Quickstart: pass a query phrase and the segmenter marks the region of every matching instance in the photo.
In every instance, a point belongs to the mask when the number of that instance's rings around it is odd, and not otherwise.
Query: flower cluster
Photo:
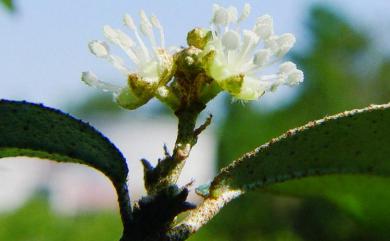
[[[133,34],[133,38],[128,35],[119,29],[115,29],[107,25],[103,27],[103,32],[109,42],[121,48],[127,55],[134,65],[134,71],[131,71],[120,57],[111,54],[109,46],[106,42],[96,40],[89,43],[89,48],[92,54],[109,62],[124,75],[128,82],[124,87],[120,86],[116,86],[99,80],[92,72],[83,72],[82,79],[85,83],[103,90],[113,92],[115,101],[121,106],[130,109],[134,109],[144,104],[154,96],[160,86],[162,86],[170,80],[173,66],[173,58],[165,48],[164,30],[156,16],[148,18],[144,11],[140,11],[141,22],[138,29],[135,24],[132,17],[126,14],[123,20],[125,25]],[[159,43],[156,38],[156,31],[159,36]]]
[[[238,10],[234,7],[224,8],[218,5],[214,5],[212,22],[211,26],[212,36],[212,40],[207,43],[204,50],[208,54],[206,64],[206,72],[219,84],[221,88],[232,94],[235,98],[243,100],[253,100],[257,99],[267,91],[274,91],[278,86],[283,85],[293,86],[298,84],[303,81],[303,72],[297,69],[295,64],[288,62],[283,63],[279,66],[279,70],[276,74],[266,75],[262,74],[264,70],[278,62],[293,46],[295,42],[295,38],[292,34],[274,35],[273,20],[271,16],[265,15],[258,17],[255,24],[252,29],[248,29],[240,30],[239,26],[241,22],[245,20],[250,13],[250,5],[246,3],[242,12],[238,17]]]
[[[251,8],[249,4],[245,4],[241,13],[234,7],[225,8],[214,4],[210,29],[195,29],[188,34],[188,42],[190,46],[198,51],[186,51],[186,49],[178,49],[171,53],[165,48],[164,31],[159,21],[155,16],[149,17],[141,10],[140,15],[141,23],[138,28],[129,14],[124,17],[124,24],[132,33],[131,37],[119,29],[115,29],[109,26],[103,28],[104,34],[111,44],[118,46],[125,52],[133,64],[135,68],[131,71],[122,59],[112,54],[108,44],[102,41],[92,41],[89,45],[90,51],[96,56],[109,62],[125,76],[127,83],[123,86],[117,86],[101,81],[91,72],[84,72],[81,79],[89,85],[108,91],[113,92],[115,101],[124,108],[133,109],[137,108],[155,97],[166,103],[168,98],[173,98],[177,100],[189,98],[181,96],[179,92],[186,88],[194,88],[187,85],[177,88],[183,82],[176,79],[176,73],[188,71],[179,69],[182,64],[176,62],[183,59],[189,63],[193,62],[193,57],[174,57],[189,53],[197,53],[201,62],[200,74],[204,74],[219,87],[217,92],[224,90],[231,94],[235,99],[244,100],[256,100],[268,91],[274,91],[280,85],[294,86],[303,81],[303,72],[297,69],[296,65],[291,62],[280,63],[276,74],[265,74],[270,66],[276,65],[293,46],[295,42],[295,37],[289,33],[278,35],[274,33],[272,17],[268,15],[258,17],[252,29],[240,29],[240,24],[249,16]],[[192,84],[198,88],[206,88],[201,84]],[[189,72],[199,70],[198,65]]]

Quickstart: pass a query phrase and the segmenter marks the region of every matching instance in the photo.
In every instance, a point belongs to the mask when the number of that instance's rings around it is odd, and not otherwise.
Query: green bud
[[[147,103],[153,97],[155,92],[158,87],[158,83],[150,83],[142,79],[139,75],[135,74],[128,75],[128,85],[121,90],[115,97],[115,100],[121,107],[132,110],[137,108]]]
[[[176,72],[178,73],[182,73],[187,76],[188,76],[193,74],[195,78],[196,76],[202,69],[201,57],[202,51],[199,49],[192,46],[183,50],[176,55],[176,68],[177,66]]]
[[[187,42],[189,46],[193,46],[199,49],[203,49],[206,45],[212,38],[212,34],[211,31],[207,30],[208,29],[195,28],[188,33],[187,38]]]
[[[131,88],[127,87],[124,87],[114,98],[118,105],[119,105],[123,108],[132,110],[136,109],[141,106],[145,104],[150,100],[148,99],[144,99],[137,97],[134,93]]]
[[[159,85],[159,83],[158,82],[154,82],[150,83],[150,82],[144,80],[143,78],[136,74],[132,74],[128,76],[128,86],[132,89],[134,94],[138,97],[142,99],[152,98],[155,92]]]

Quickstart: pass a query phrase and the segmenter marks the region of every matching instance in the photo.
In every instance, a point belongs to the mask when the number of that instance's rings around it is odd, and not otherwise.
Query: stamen
[[[237,23],[238,19],[238,12],[236,7],[231,6],[227,8],[228,16],[228,24],[231,23]]]
[[[271,74],[269,75],[264,75],[260,77],[261,81],[266,81],[275,80],[280,78],[280,75],[278,74]]]
[[[296,65],[293,63],[289,61],[284,63],[279,66],[279,73],[288,75],[289,74],[293,71],[296,70]]]
[[[132,48],[135,44],[131,38],[119,29],[116,30],[111,27],[107,25],[103,27],[103,32],[106,38],[108,39],[113,43],[119,46],[122,50],[126,52],[126,53],[129,57],[135,64],[139,64],[139,60],[134,52]]]
[[[279,45],[279,51],[278,55],[280,56],[284,56],[294,45],[296,41],[296,40],[295,36],[289,33],[281,35],[277,41]]]
[[[253,30],[259,37],[263,39],[267,39],[271,37],[272,36],[274,32],[273,27],[273,20],[271,16],[269,15],[263,15],[257,19],[255,26],[253,29]]]
[[[237,23],[239,23],[243,21],[250,15],[251,9],[251,5],[247,3],[244,6],[243,10],[238,20],[237,19]]]
[[[242,63],[242,61],[244,61],[248,58],[248,54],[249,54],[255,49],[259,39],[257,35],[253,32],[249,30],[244,30],[243,33],[243,43],[241,49],[241,54],[239,58],[238,59],[238,63]]]
[[[229,15],[228,11],[224,8],[217,5],[218,7],[215,9],[212,21],[215,25],[219,25],[226,26],[229,22]]]
[[[277,54],[279,50],[279,46],[278,41],[277,43],[278,37],[276,36],[272,36],[268,38],[264,43],[265,47],[271,50],[273,54]]]
[[[153,15],[152,17],[151,15],[151,21],[154,27],[158,29],[159,30],[160,38],[160,44],[161,48],[164,48],[165,47],[165,43],[164,30],[157,17]]]
[[[124,22],[127,27],[134,32],[134,34],[142,50],[143,54],[141,55],[137,54],[138,58],[144,59],[142,60],[144,61],[148,61],[150,58],[149,53],[140,35],[139,34],[137,29],[131,16],[127,14],[126,14],[124,18]]]
[[[96,41],[91,41],[88,46],[92,54],[93,54],[98,57],[103,58],[107,57],[109,54],[110,53],[108,45],[104,42],[102,41],[98,41],[94,40]]]
[[[140,11],[141,21],[140,28],[142,33],[147,37],[152,45],[153,49],[157,47],[156,41],[153,30],[153,26],[149,19],[143,10]]]
[[[287,85],[292,86],[298,85],[299,83],[303,82],[304,77],[304,73],[300,70],[296,70],[298,69],[295,70],[289,74],[287,79],[286,82]]]
[[[88,71],[86,72],[82,72],[82,81],[88,85],[102,90],[103,91],[107,92],[108,91],[112,92],[116,92],[120,91],[121,87],[104,82],[99,80],[94,73]]]
[[[120,57],[112,55],[108,55],[106,59],[117,69],[124,75],[127,77],[129,75],[130,71],[125,65],[123,60]]]

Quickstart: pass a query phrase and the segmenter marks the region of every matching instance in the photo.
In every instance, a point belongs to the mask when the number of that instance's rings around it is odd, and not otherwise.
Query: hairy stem
[[[209,197],[204,200],[197,208],[189,212],[189,215],[180,223],[169,232],[168,236],[170,241],[181,241],[186,240],[189,236],[197,231],[204,225],[209,221],[216,215],[217,215],[222,208],[231,201],[243,193],[240,191],[227,191],[216,197]]]
[[[180,175],[182,169],[185,163],[185,161],[188,157],[192,148],[196,143],[198,134],[195,127],[197,118],[199,114],[199,111],[186,110],[181,112],[177,112],[176,114],[178,118],[178,132],[177,137],[172,155],[167,156],[159,162],[155,169],[147,168],[146,173],[146,188],[150,194],[156,193],[161,190],[167,187],[176,183]],[[145,168],[147,166],[144,164]]]

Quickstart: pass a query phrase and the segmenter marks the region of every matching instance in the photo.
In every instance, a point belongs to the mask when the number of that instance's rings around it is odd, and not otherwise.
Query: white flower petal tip
[[[213,36],[203,49],[205,58],[207,58],[205,69],[208,75],[212,78],[219,84],[221,88],[233,95],[235,99],[248,100],[254,100],[259,98],[267,91],[272,91],[281,85],[287,85],[291,86],[296,85],[303,81],[303,72],[296,69],[295,64],[291,65],[291,62],[281,65],[278,74],[263,75],[264,70],[280,61],[283,56],[293,47],[296,41],[295,36],[289,33],[278,35],[274,34],[274,23],[271,15],[265,15],[258,17],[252,29],[246,29],[240,30],[239,24],[249,16],[251,9],[250,4],[245,4],[239,18],[236,7],[231,7],[225,8],[219,5],[214,5],[210,28]],[[231,85],[230,82],[236,76],[242,76],[240,85]]]

